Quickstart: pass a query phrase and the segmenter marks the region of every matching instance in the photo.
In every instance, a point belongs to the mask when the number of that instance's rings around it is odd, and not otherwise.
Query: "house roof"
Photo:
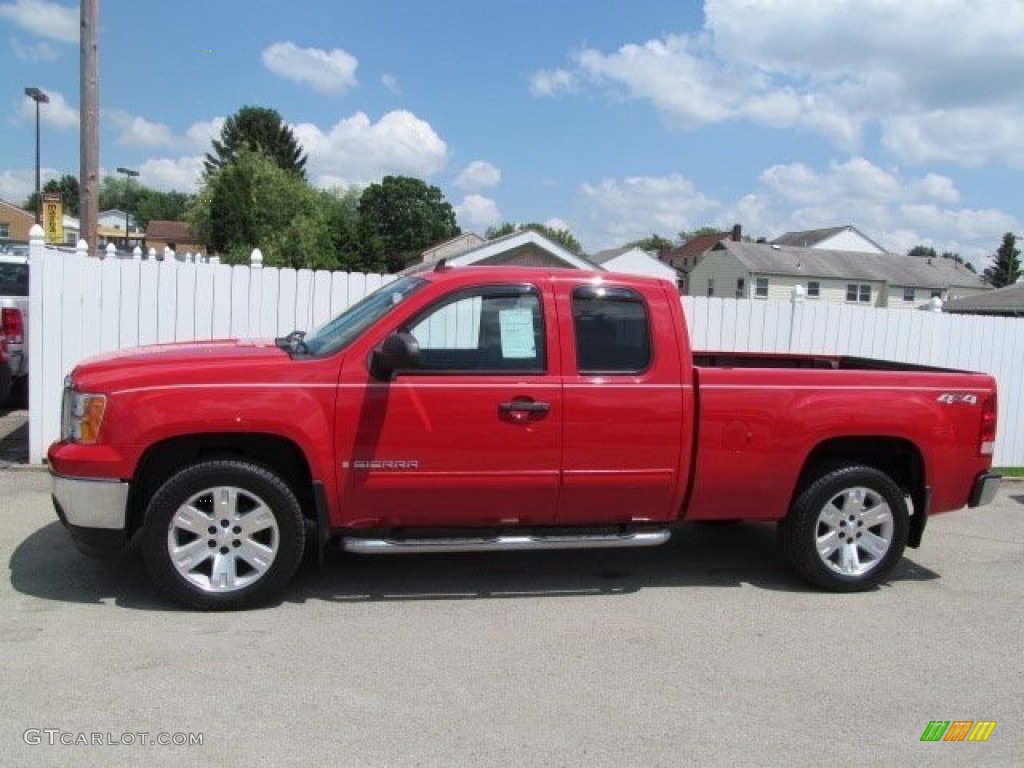
[[[1005,314],[1024,315],[1024,283],[1017,283],[1012,285],[963,298],[947,301],[943,306],[943,311],[954,313],[992,314]]]
[[[576,255],[537,232],[527,229],[490,240],[447,259],[449,265],[470,265],[498,255],[530,245],[534,246],[549,253],[568,267],[587,270],[599,270],[600,268],[586,259]],[[431,269],[435,265],[428,263],[417,263],[403,270],[398,274],[410,274]]]
[[[146,229],[146,238],[149,239],[170,241],[184,243],[194,242],[195,238],[187,222],[159,220],[151,220]]]
[[[813,247],[837,235],[848,231],[854,233],[872,245],[880,252],[885,252],[883,248],[851,225],[844,225],[835,227],[813,230],[790,232],[786,233],[771,241],[772,244],[790,246]]]
[[[587,260],[593,264],[598,265],[602,265],[622,255],[630,252],[634,250],[639,250],[643,253],[647,253],[634,246],[625,246],[618,248],[605,250],[588,256]]]
[[[752,273],[781,276],[885,282],[893,286],[930,288],[936,289],[954,287],[984,289],[986,285],[979,276],[958,265],[950,259],[938,258],[930,259],[892,254],[859,253],[757,243],[723,241],[715,250],[726,250],[735,256]]]
[[[26,211],[19,206],[0,200],[0,207],[11,213],[22,217],[23,218],[34,220],[34,215],[32,212]]]

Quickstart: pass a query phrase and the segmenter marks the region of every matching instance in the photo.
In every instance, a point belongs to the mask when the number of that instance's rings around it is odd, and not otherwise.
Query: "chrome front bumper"
[[[73,528],[86,528],[116,530],[123,531],[126,525],[127,511],[127,501],[130,488],[129,483],[119,481],[73,478],[51,473],[52,481],[52,496],[61,520]]]

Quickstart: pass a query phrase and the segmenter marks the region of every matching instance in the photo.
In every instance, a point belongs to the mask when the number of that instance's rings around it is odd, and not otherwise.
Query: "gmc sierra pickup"
[[[320,555],[332,541],[357,554],[646,546],[666,542],[678,520],[777,520],[782,553],[797,574],[818,587],[838,591],[865,590],[885,579],[907,546],[919,546],[929,515],[989,503],[1001,480],[990,471],[996,428],[996,387],[991,376],[847,357],[693,352],[677,290],[669,282],[605,273],[505,267],[452,268],[441,265],[433,271],[397,279],[309,334],[296,332],[275,340],[224,340],[129,349],[81,363],[66,379],[63,436],[48,451],[56,512],[80,548],[93,553],[138,543],[155,584],[175,600],[199,609],[248,608],[282,593],[307,549]]]

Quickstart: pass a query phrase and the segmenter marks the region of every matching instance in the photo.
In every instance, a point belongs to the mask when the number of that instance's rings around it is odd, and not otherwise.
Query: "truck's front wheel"
[[[160,589],[179,602],[198,609],[234,609],[251,607],[269,600],[284,588],[301,562],[304,542],[304,525],[299,503],[285,481],[266,468],[245,462],[217,460],[190,465],[170,478],[154,495],[149,503],[142,539],[144,557],[152,577]]]
[[[902,556],[908,536],[908,509],[902,492],[889,476],[874,468],[863,466],[848,466],[827,470],[799,494],[788,515],[779,525],[781,543],[784,555],[795,571],[812,584],[827,590],[849,592],[869,589],[884,579]]]

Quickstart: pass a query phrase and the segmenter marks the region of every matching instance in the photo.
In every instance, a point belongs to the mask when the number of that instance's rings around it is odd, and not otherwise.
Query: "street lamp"
[[[125,216],[125,250],[128,251],[129,247],[129,200],[130,184],[131,178],[139,176],[139,172],[134,170],[122,167],[117,167],[117,172],[126,175]]]
[[[35,223],[39,225],[41,216],[40,160],[40,116],[39,105],[42,103],[49,103],[49,98],[47,94],[38,88],[34,87],[26,87],[25,94],[35,101],[36,107],[35,163],[35,188],[37,199]]]

